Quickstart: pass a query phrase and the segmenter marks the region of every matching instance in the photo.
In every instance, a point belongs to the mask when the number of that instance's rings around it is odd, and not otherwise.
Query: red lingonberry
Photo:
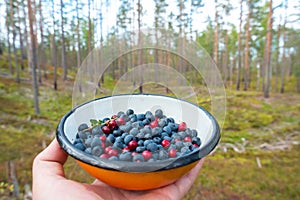
[[[184,142],[192,142],[192,141],[191,137],[187,136],[184,138]]]
[[[111,129],[107,126],[103,126],[102,129],[103,133],[107,134],[111,133]]]
[[[163,140],[162,140],[161,144],[162,146],[167,148],[170,144],[170,141],[165,139]]]
[[[138,143],[134,140],[133,140],[128,143],[128,147],[130,150],[134,150],[138,145]]]
[[[170,158],[171,157],[176,157],[176,153],[177,153],[176,149],[171,149],[168,154]]]
[[[178,131],[184,131],[186,128],[187,127],[185,122],[181,122],[178,126]]]
[[[114,120],[110,120],[108,124],[108,127],[111,129],[115,129],[113,128],[117,127],[117,122]]]
[[[121,126],[119,125],[124,125],[126,122],[124,118],[120,118],[116,119],[117,126],[118,125]]]
[[[100,157],[101,158],[108,159],[110,156],[108,154],[104,153],[105,154],[101,154]]]
[[[142,152],[142,156],[143,156],[145,160],[149,160],[152,156],[152,155],[151,151],[147,150],[146,150]]]

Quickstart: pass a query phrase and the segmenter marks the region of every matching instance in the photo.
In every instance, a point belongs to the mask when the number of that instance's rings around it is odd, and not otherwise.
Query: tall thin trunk
[[[219,45],[218,47],[219,39],[219,24],[218,20],[219,16],[217,6],[218,2],[219,1],[215,0],[215,25],[214,40],[213,57],[213,59],[216,65],[218,66],[218,54],[219,48],[218,50]]]
[[[276,56],[275,61],[276,59],[275,74],[275,86],[274,91],[277,92],[278,92],[279,80],[279,60],[280,48],[279,44],[280,42],[281,32],[281,28],[279,25],[277,32],[276,47]]]
[[[88,0],[88,45],[87,43],[88,49],[88,53],[92,52],[91,51],[91,39],[92,35],[91,30],[92,32],[91,28],[92,24],[91,26],[91,3],[90,1],[92,0]]]
[[[142,7],[140,1],[141,0],[138,0],[138,20],[137,18],[138,22],[138,42],[139,50],[138,61],[138,65],[141,66],[143,62],[143,56],[142,45],[142,41],[141,24],[141,17]],[[139,76],[140,76],[139,91],[139,93],[143,93],[143,72],[142,68],[141,68]]]
[[[21,69],[24,70],[24,62],[26,57],[25,54],[24,50],[23,37],[21,30],[21,19],[20,15],[19,6],[16,7],[17,11],[18,17],[19,26],[17,26],[19,37],[20,46],[21,58]]]
[[[251,9],[251,0],[249,0],[247,1],[248,7],[248,12],[246,26],[246,34],[245,49],[244,72],[244,90],[247,91],[249,86],[249,65],[250,57],[249,59],[250,51],[250,44],[249,46],[250,40],[250,27]]]
[[[77,67],[79,70],[81,63],[81,53],[80,38],[79,29],[80,31],[80,25],[79,10],[79,5],[78,0],[76,0],[76,15],[77,23],[76,27],[77,43]]]
[[[240,3],[240,21],[239,26],[238,43],[238,68],[236,86],[236,90],[239,90],[240,88],[240,84],[241,68],[241,42],[242,26],[242,15],[243,5],[242,7],[243,0],[241,0]]]
[[[25,42],[24,46],[28,47],[26,49],[28,64],[28,66],[31,66],[31,56],[30,45],[31,47],[28,35],[27,26],[27,22],[26,18],[28,18],[25,7],[27,6],[22,6],[23,14],[24,18],[22,19],[24,19],[23,24],[24,22],[24,38],[25,38],[24,42]],[[28,67],[28,71],[30,72],[31,67]],[[23,2],[25,1],[20,1]]]
[[[54,90],[57,90],[58,86],[57,85],[57,60],[56,49],[55,32],[56,32],[55,27],[55,9],[54,0],[52,0],[52,17],[53,23],[52,21],[53,25],[53,34],[51,38],[50,37],[51,41],[50,40],[52,48],[51,54],[52,58],[52,65],[54,66],[54,70],[53,85]]]
[[[10,17],[12,30],[13,36],[13,42],[12,46],[13,44],[14,57],[16,72],[16,82],[19,83],[20,83],[20,76],[18,60],[17,49],[15,43],[17,35],[16,32],[15,27],[16,29],[15,25],[13,9],[13,0],[10,0]]]
[[[40,31],[40,39],[41,37],[40,50],[39,63],[38,65],[43,67],[41,67],[43,70],[43,75],[46,80],[47,78],[46,62],[45,55],[44,43],[43,26],[43,19],[42,4],[42,0],[39,0],[39,15],[40,19],[39,23]]]
[[[6,13],[7,11],[6,19],[7,39],[7,52],[8,50],[7,55],[8,53],[7,60],[9,68],[10,74],[13,75],[13,71],[11,54],[11,50],[10,35],[10,29],[9,20],[10,22],[9,17],[10,19],[8,12],[9,14],[9,7],[7,4]]]
[[[264,79],[265,84],[264,97],[267,98],[269,97],[270,86],[271,80],[271,71],[272,73],[271,64],[271,56],[272,38],[272,19],[273,15],[272,0],[270,0],[269,5],[269,10],[267,28],[267,35],[266,39],[267,47],[265,59],[265,81]]]
[[[63,0],[60,0],[60,4],[61,24],[61,28],[62,50],[62,59],[63,75],[63,79],[64,81],[67,80],[67,71],[66,54],[66,48],[64,32],[64,24],[63,7],[64,7]]]
[[[283,42],[282,58],[281,71],[281,78],[280,93],[284,93],[285,81],[285,75],[286,59],[286,28],[287,18],[287,14],[288,0],[285,0],[285,11],[283,27],[283,40],[282,38]]]
[[[31,0],[27,0],[28,13],[29,21],[30,34],[31,42],[31,46],[32,54],[31,52],[32,58],[32,80],[33,78],[32,84],[33,84],[34,102],[35,114],[39,114],[40,112],[39,108],[38,91],[38,86],[36,74],[37,64],[37,58],[36,41],[36,36],[35,32],[33,28],[33,23],[35,20],[35,18],[32,11]]]

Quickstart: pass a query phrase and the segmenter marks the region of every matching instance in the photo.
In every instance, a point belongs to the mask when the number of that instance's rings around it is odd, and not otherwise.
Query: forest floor
[[[300,199],[300,162],[299,158],[300,146],[300,94],[291,93],[281,94],[271,94],[270,98],[266,99],[262,97],[262,93],[251,91],[235,91],[227,89],[227,112],[220,143],[215,151],[205,159],[204,165],[195,182],[185,199],[207,199],[211,200],[228,199]],[[7,165],[8,161],[13,161],[15,165],[21,196],[31,183],[31,166],[34,158],[55,136],[55,129],[61,117],[72,108],[72,88],[75,74],[71,75],[67,81],[63,81],[59,78],[58,91],[52,90],[52,77],[49,73],[47,80],[40,85],[39,95],[41,115],[34,115],[32,89],[28,76],[28,71],[21,73],[22,80],[20,84],[16,83],[14,79],[0,67],[0,125],[1,129],[0,138],[0,199],[8,199],[12,188],[9,183]],[[93,180],[70,158],[65,165],[66,174],[68,178],[85,182],[89,182]],[[106,79],[103,88],[111,88],[114,83],[111,79]],[[104,91],[101,95],[107,95]]]

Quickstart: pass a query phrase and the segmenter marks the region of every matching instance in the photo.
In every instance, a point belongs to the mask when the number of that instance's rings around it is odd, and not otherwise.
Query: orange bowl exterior
[[[174,182],[185,174],[193,168],[199,161],[193,162],[187,165],[176,168],[165,170],[150,172],[123,172],[114,170],[110,170],[90,165],[80,161],[76,160],[81,167],[91,175],[96,178],[112,186],[128,190],[146,190],[158,188],[170,184]]]

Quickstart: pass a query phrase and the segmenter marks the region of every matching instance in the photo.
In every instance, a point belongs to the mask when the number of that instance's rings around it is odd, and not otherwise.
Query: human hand
[[[201,159],[199,163],[189,172],[172,184],[161,188],[144,191],[131,191],[119,189],[108,185],[98,180],[96,180],[91,184],[80,183],[72,180],[66,179],[65,176],[63,166],[67,159],[68,156],[60,147],[56,139],[54,139],[49,146],[34,159],[33,166],[33,200],[42,200],[53,199],[57,200],[61,199],[65,200],[70,199],[74,200],[79,199],[91,200],[92,199],[128,199],[132,200],[137,199],[141,199],[145,200],[150,199],[182,199],[194,182],[203,163],[204,159]]]

